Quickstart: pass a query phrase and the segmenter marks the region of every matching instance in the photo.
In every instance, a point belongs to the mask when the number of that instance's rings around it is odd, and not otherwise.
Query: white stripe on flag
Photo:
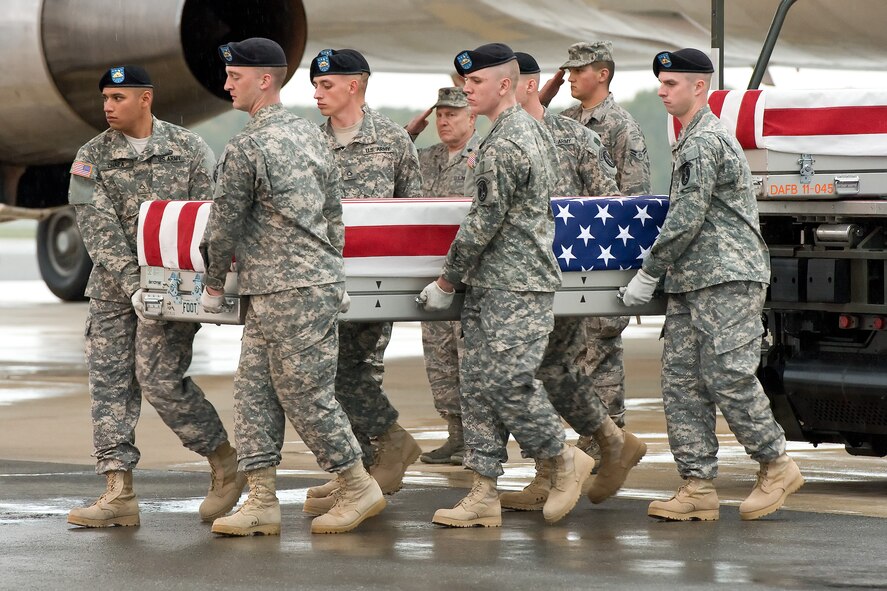
[[[464,219],[471,205],[471,199],[393,199],[391,200],[352,200],[345,203],[343,209],[343,220],[346,226],[431,225],[459,225]]]
[[[159,231],[159,238],[161,246],[161,255],[163,266],[170,269],[180,269],[178,253],[178,220],[182,209],[188,201],[170,201],[164,210]]]
[[[389,257],[363,257],[345,258],[344,266],[346,275],[350,277],[374,277],[391,275],[392,270],[396,270],[397,277],[438,277],[445,261],[445,256],[391,256]]]
[[[150,207],[150,202],[144,202],[140,205],[139,218],[137,232],[137,250],[138,262],[140,266],[147,266],[147,262],[144,244],[145,239],[144,232],[144,222],[147,216],[148,210]]]
[[[208,202],[201,205],[198,210],[196,216],[194,231],[191,238],[190,257],[193,270],[199,272],[205,272],[205,264],[199,249],[200,244],[203,238],[210,213],[211,207],[211,203]]]

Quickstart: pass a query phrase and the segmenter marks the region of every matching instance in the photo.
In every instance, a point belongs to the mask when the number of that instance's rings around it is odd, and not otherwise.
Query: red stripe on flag
[[[743,95],[741,102],[737,119],[736,132],[736,136],[740,144],[743,148],[750,149],[756,148],[755,127],[755,116],[756,104],[762,91],[760,90],[748,90]]]
[[[177,220],[177,249],[179,269],[188,270],[193,270],[193,265],[191,259],[191,243],[195,227],[197,214],[202,202],[188,202],[182,207]]]
[[[143,238],[145,257],[148,266],[163,267],[160,239],[160,228],[163,217],[163,212],[170,201],[162,201],[158,200],[150,203],[145,218],[143,228]]]
[[[719,118],[720,118],[725,100],[729,91],[725,90],[719,90],[713,92],[709,97],[708,102],[709,106],[714,114]]]
[[[852,135],[879,134],[887,133],[887,106],[846,106],[842,107],[798,108],[769,108],[764,110],[763,136]]]
[[[344,257],[349,258],[395,256],[445,256],[459,229],[459,225],[386,225],[384,226],[346,226],[345,233]]]

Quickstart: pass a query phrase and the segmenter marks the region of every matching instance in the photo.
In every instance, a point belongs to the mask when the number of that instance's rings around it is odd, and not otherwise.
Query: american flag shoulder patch
[[[70,174],[80,176],[85,178],[92,179],[95,177],[95,165],[81,161],[74,161],[71,167]]]

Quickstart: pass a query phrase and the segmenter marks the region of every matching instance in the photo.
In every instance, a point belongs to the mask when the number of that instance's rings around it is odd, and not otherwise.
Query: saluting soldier
[[[220,45],[219,52],[227,72],[225,88],[231,95],[234,108],[249,113],[251,121],[228,143],[217,167],[216,197],[207,226],[209,260],[202,303],[206,311],[221,310],[225,276],[235,255],[240,293],[249,297],[240,361],[235,377],[235,431],[240,451],[239,460],[249,482],[249,497],[235,514],[214,521],[212,531],[223,535],[280,534],[280,508],[276,493],[276,467],[280,462],[287,417],[324,470],[335,473],[341,491],[327,513],[312,520],[311,533],[336,533],[349,531],[384,509],[386,502],[378,485],[362,466],[360,446],[334,393],[338,348],[337,319],[344,292],[343,249],[344,243],[339,172],[323,134],[314,125],[289,113],[280,103],[279,94],[287,73],[286,55],[276,42],[261,37]]]
[[[590,378],[579,365],[578,360],[586,348],[586,335],[583,317],[557,317],[536,377],[542,381],[554,407],[581,436],[597,442],[608,451],[589,498],[594,502],[601,502],[621,488],[628,472],[645,454],[647,446],[630,433],[624,433],[610,418]],[[558,173],[554,194],[561,196],[600,195],[618,195],[614,168],[598,135],[593,131],[568,118],[556,115],[542,106],[538,93],[541,70],[532,55],[516,51],[520,72],[516,98],[525,111],[543,124],[551,134],[555,144]],[[520,510],[542,510],[552,486],[552,466],[550,461],[536,460],[536,477],[521,491],[500,494],[502,507]]]
[[[418,151],[423,181],[422,191],[423,197],[472,196],[475,189],[473,169],[480,140],[475,129],[476,115],[471,111],[464,91],[458,87],[439,88],[437,102],[405,127],[413,140],[427,127],[427,118],[434,111],[436,115],[435,123],[440,142]],[[459,361],[463,353],[461,321],[427,321],[422,323],[422,336],[425,365],[436,411],[447,421],[448,438],[442,446],[419,456],[423,463],[461,465],[464,453],[464,442],[460,396]]]
[[[408,198],[421,196],[421,178],[416,148],[403,128],[366,105],[365,96],[371,69],[363,55],[352,49],[324,49],[312,60],[309,75],[315,90],[314,98],[321,113],[329,119],[321,126],[342,176],[343,198]],[[398,412],[391,404],[382,387],[384,374],[383,355],[391,336],[392,322],[340,322],[339,327],[340,344],[336,385],[336,397],[348,415],[355,433],[363,448],[365,463],[386,495],[399,491],[406,468],[420,456],[421,449],[410,434],[397,423]],[[309,488],[304,510],[310,513],[322,513],[335,503],[336,479],[322,486]]]
[[[612,44],[609,40],[589,43],[582,42],[572,45],[568,50],[568,59],[560,68],[561,72],[568,70],[571,93],[580,103],[565,110],[561,114],[577,121],[599,134],[615,164],[617,185],[622,195],[648,195],[652,190],[649,158],[644,136],[636,120],[622,107],[616,103],[609,89],[615,72]],[[609,414],[620,427],[625,426],[625,396],[623,350],[621,335],[629,323],[630,316],[617,317],[590,317],[586,319],[587,347],[584,363],[599,395],[607,406]],[[600,459],[600,451],[595,439],[582,436],[577,445],[595,458]],[[545,104],[554,96],[550,93],[542,99]]]
[[[786,440],[756,375],[763,331],[761,316],[770,275],[768,251],[759,229],[758,211],[749,166],[740,145],[708,107],[707,99],[714,68],[709,57],[697,49],[661,52],[653,59],[653,71],[660,81],[659,95],[668,113],[679,120],[683,128],[674,148],[669,210],[661,232],[638,273],[624,290],[624,304],[631,306],[648,302],[663,275],[668,300],[664,330],[662,389],[670,446],[684,483],[670,500],[651,502],[648,515],[667,520],[718,520],[719,502],[713,482],[717,475],[716,409],[720,410],[732,432],[760,467],[755,487],[738,509],[743,520],[757,519],[778,510],[789,496],[805,483],[796,463],[785,454]]]
[[[553,143],[549,134],[516,103],[515,90],[520,71],[513,51],[505,44],[495,43],[459,53],[453,62],[466,79],[464,89],[474,113],[487,116],[494,125],[479,147],[475,176],[475,198],[448,253],[441,276],[422,291],[418,300],[428,310],[441,310],[451,306],[457,282],[467,284],[462,314],[465,352],[461,367],[463,418],[466,448],[463,464],[474,472],[474,486],[454,509],[439,509],[432,522],[453,527],[501,526],[501,510],[496,484],[506,453],[507,432],[512,433],[527,456],[554,463],[552,487],[542,513],[551,524],[563,518],[577,503],[583,483],[589,478],[594,460],[564,441],[564,429],[541,384],[535,378],[554,320],[552,307],[554,294],[562,279],[552,249],[554,221],[549,202],[556,172],[549,158]]]
[[[142,393],[186,447],[207,458],[212,471],[211,489],[199,509],[200,518],[208,522],[228,512],[237,501],[246,481],[237,471],[236,455],[216,410],[186,373],[192,358],[192,345],[199,323],[150,321],[143,318],[137,250],[137,220],[141,202],[160,199],[211,200],[214,156],[204,141],[192,132],[152,117],[153,85],[147,71],[139,66],[125,65],[106,70],[99,83],[109,128],[88,142],[78,152],[71,169],[69,202],[74,206],[81,235],[94,264],[85,294],[90,298],[85,335],[97,473],[106,475],[108,489],[91,507],[72,509],[67,522],[84,527],[133,526],[140,524],[138,501],[134,492],[132,471],[141,456],[135,444],[135,429],[140,413]]]

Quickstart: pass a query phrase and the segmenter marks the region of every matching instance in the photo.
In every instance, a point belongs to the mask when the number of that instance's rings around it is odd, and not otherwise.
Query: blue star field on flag
[[[552,199],[551,205],[555,220],[555,235],[553,251],[563,272],[581,272],[595,270],[623,270],[640,268],[660,231],[668,210],[668,200],[666,196],[634,196],[630,197],[568,197]]]

